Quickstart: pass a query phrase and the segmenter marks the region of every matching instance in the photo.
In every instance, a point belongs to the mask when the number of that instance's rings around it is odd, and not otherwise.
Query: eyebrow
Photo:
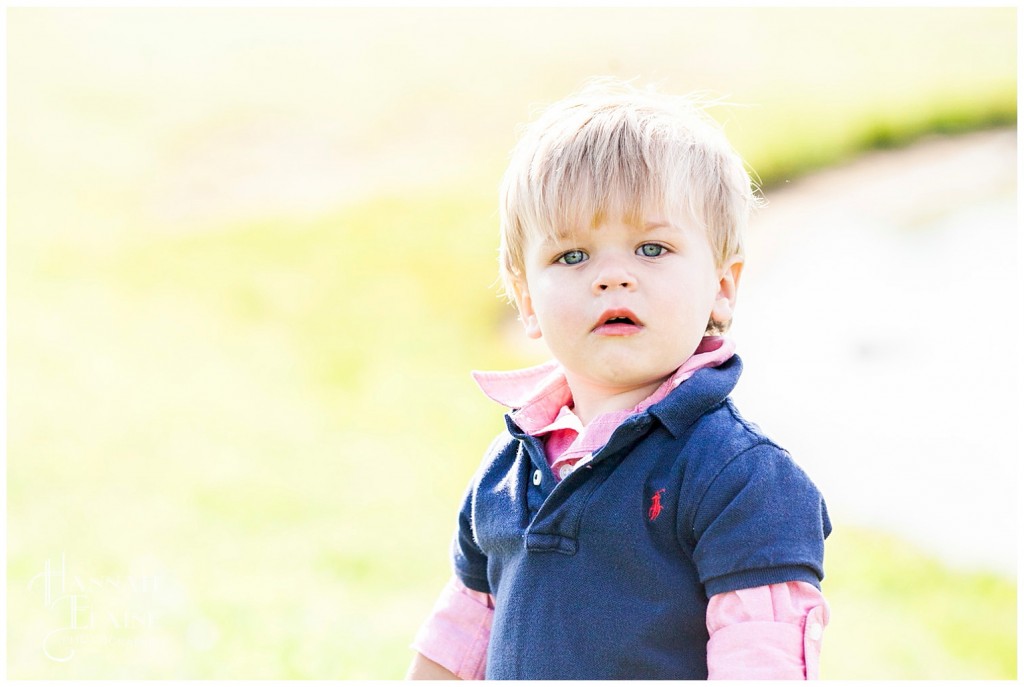
[[[669,221],[665,220],[657,220],[655,221],[648,221],[641,227],[643,230],[648,231],[660,228],[664,228],[679,229],[676,225]]]
[[[561,228],[554,231],[544,234],[540,244],[545,245],[553,245],[572,240],[576,238],[579,234],[579,230],[572,228]],[[657,229],[666,228],[679,230],[680,228],[672,222],[667,220],[653,220],[644,222],[642,225],[633,225],[634,228],[646,232],[653,231]]]
[[[572,239],[580,233],[578,231],[571,229],[559,229],[554,231],[546,232],[541,236],[541,244],[551,245],[552,244],[558,244]]]

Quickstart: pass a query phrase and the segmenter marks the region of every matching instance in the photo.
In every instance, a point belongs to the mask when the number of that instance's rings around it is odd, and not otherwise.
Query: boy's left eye
[[[645,257],[658,257],[664,254],[667,250],[665,247],[659,244],[651,243],[647,243],[642,245],[636,250],[636,254]]]

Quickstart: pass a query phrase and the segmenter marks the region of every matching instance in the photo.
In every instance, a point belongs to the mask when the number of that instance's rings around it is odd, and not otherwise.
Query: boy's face
[[[643,226],[633,226],[616,220],[555,239],[529,241],[525,249],[525,277],[514,285],[516,301],[528,335],[535,338],[543,337],[553,355],[564,366],[571,389],[581,384],[599,393],[621,393],[660,384],[693,353],[704,335],[710,318],[723,323],[731,319],[742,262],[739,257],[720,269],[716,267],[712,249],[703,229],[690,223],[671,222],[659,217],[649,217]]]

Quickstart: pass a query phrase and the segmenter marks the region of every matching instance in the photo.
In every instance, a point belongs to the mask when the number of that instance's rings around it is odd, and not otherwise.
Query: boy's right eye
[[[561,255],[556,261],[568,265],[574,265],[584,261],[587,258],[587,254],[583,251],[577,249],[569,251]]]

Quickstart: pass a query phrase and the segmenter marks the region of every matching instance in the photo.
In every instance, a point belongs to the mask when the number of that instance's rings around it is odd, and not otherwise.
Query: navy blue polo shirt
[[[729,397],[743,367],[737,355],[719,366],[700,370],[660,402],[622,422],[590,462],[558,483],[547,464],[541,439],[527,435],[507,416],[507,431],[495,440],[471,483],[461,510],[453,550],[455,572],[467,587],[496,597],[486,675],[490,679],[706,679],[707,599],[718,593],[788,581],[805,581],[818,587],[823,576],[823,544],[831,529],[823,499],[816,487],[785,451],[740,416]]]

